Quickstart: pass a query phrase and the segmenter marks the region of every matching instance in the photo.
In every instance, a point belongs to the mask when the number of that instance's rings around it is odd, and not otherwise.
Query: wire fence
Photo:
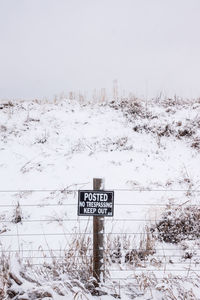
[[[160,232],[153,232],[154,243],[151,249],[147,249],[147,239],[153,234],[149,231],[145,233],[144,228],[147,224],[159,222],[163,221],[162,216],[152,218],[140,216],[140,211],[151,209],[163,209],[167,208],[175,209],[183,206],[187,204],[191,207],[199,209],[200,203],[191,202],[186,196],[181,202],[164,203],[148,201],[148,195],[146,200],[142,202],[134,198],[130,201],[126,201],[126,193],[154,193],[187,193],[194,194],[198,197],[200,193],[199,189],[144,189],[108,189],[118,193],[124,193],[124,201],[116,201],[115,206],[117,213],[115,217],[105,219],[106,229],[104,235],[106,241],[104,250],[105,268],[108,268],[110,273],[109,278],[113,280],[131,280],[135,278],[129,278],[130,273],[134,276],[137,272],[146,273],[152,272],[158,274],[157,279],[161,279],[168,274],[175,276],[180,273],[184,274],[187,273],[188,278],[200,278],[200,248],[198,242],[190,248],[184,249],[183,245],[176,244],[158,243],[157,237]],[[60,263],[64,263],[66,259],[76,260],[74,269],[69,269],[79,271],[79,266],[83,266],[83,258],[92,261],[93,257],[92,237],[94,234],[91,227],[92,221],[92,217],[80,217],[76,216],[77,210],[77,194],[79,189],[67,189],[40,189],[0,190],[1,198],[2,202],[4,194],[19,194],[58,193],[72,195],[73,199],[67,199],[61,203],[56,200],[56,196],[51,199],[45,199],[45,203],[41,202],[39,197],[34,198],[33,203],[29,203],[29,197],[18,199],[5,199],[6,203],[0,203],[0,209],[5,209],[10,212],[18,206],[22,210],[28,208],[33,209],[37,208],[38,216],[41,209],[53,208],[54,212],[59,208],[63,211],[69,207],[68,211],[73,212],[70,217],[62,216],[42,217],[34,218],[31,216],[22,217],[18,222],[13,222],[13,215],[3,216],[0,213],[0,223],[1,255],[12,255],[16,254],[20,256],[21,261],[25,261],[28,265],[45,267],[45,263],[55,260]],[[71,241],[76,238],[81,239],[90,238],[90,242],[84,244],[85,249],[75,249],[72,255]],[[57,227],[47,229],[49,225],[49,224],[64,224],[68,227],[68,231],[64,230],[59,231]],[[38,232],[34,231],[37,224],[44,226],[46,230]],[[133,216],[130,213],[130,206],[138,209],[137,214]],[[127,210],[127,217],[121,216],[122,207]],[[10,242],[9,238],[16,238],[18,242],[14,243]],[[137,240],[136,244],[131,244],[131,238],[134,240],[137,236]],[[40,236],[45,242],[41,246],[41,240],[37,241]],[[46,240],[51,237],[53,238],[53,244]],[[26,238],[31,238],[35,242],[26,241]],[[22,227],[31,224],[29,229]],[[117,229],[111,226],[117,223]],[[68,243],[63,243],[64,240],[68,240]],[[128,226],[128,228],[123,229],[123,226]],[[79,227],[76,231],[72,229]],[[117,272],[117,276],[112,275]]]
[[[113,188],[108,189],[110,190],[120,192],[120,191],[123,192],[189,192],[187,191],[194,192],[200,192],[200,189],[191,189],[190,187],[187,189],[156,189],[144,188],[130,189],[126,189],[120,188],[122,189]],[[0,193],[28,193],[32,192],[36,193],[41,192],[62,192],[60,193],[69,192],[77,192],[81,189],[67,189],[63,188],[65,189],[24,189],[14,190],[10,189],[0,190]]]

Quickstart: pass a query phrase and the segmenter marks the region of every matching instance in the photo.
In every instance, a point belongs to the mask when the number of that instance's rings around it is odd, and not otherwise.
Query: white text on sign
[[[107,194],[93,193],[85,193],[84,196],[84,201],[89,201],[87,200],[92,201],[106,201],[108,200],[108,196]]]

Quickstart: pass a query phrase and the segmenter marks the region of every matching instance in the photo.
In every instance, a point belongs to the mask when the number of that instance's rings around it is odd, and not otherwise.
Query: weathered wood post
[[[100,282],[103,282],[105,279],[105,275],[104,246],[104,217],[113,217],[114,213],[114,191],[104,191],[104,180],[101,178],[93,178],[93,190],[79,190],[78,195],[78,216],[93,216],[93,270],[94,284],[97,288]]]
[[[93,276],[96,280],[97,282],[97,286],[100,281],[104,281],[105,274],[104,255],[104,217],[100,216],[93,216]],[[93,181],[93,190],[103,190],[104,188],[104,180],[101,178],[94,178]]]

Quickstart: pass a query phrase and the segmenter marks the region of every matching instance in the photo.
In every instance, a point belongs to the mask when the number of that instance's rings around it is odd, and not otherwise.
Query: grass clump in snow
[[[153,255],[155,252],[155,239],[150,231],[148,227],[146,227],[143,235],[141,235],[139,243],[139,247],[137,248],[127,252],[125,256],[125,263],[133,264],[136,266],[140,265],[141,261],[145,261],[147,260],[149,256]]]
[[[161,220],[151,227],[151,232],[156,236],[158,240],[168,243],[176,244],[182,241],[187,240],[194,240],[200,238],[200,222],[199,224],[200,216],[200,208],[193,206],[186,206],[184,207],[180,206],[175,208],[169,208],[161,215]]]
[[[108,262],[108,265],[117,264],[122,265],[126,264],[127,265],[131,265],[134,267],[140,266],[142,262],[148,261],[148,258],[155,253],[155,239],[149,229],[146,225],[143,235],[142,233],[137,243],[131,236],[126,234],[112,238],[109,236],[107,237],[106,246],[106,258]]]

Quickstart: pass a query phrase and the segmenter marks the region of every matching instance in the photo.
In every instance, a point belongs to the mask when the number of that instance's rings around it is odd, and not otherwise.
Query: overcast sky
[[[0,98],[30,98],[50,96],[74,89],[76,90],[89,91],[95,88],[112,88],[113,79],[117,79],[121,88],[133,91],[136,95],[153,96],[161,92],[169,95],[175,93],[182,96],[191,97],[200,96],[200,0],[0,0]]]

